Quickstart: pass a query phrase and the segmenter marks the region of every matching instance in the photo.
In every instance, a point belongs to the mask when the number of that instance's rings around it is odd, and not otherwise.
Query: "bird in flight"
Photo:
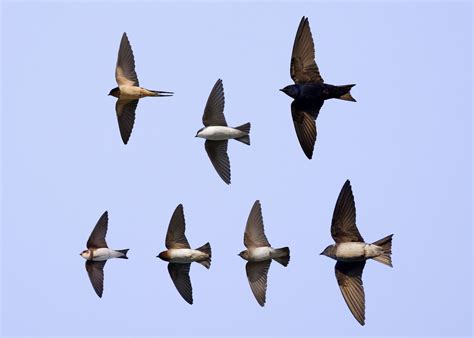
[[[86,244],[87,250],[82,251],[81,255],[86,261],[85,265],[89,278],[96,293],[100,297],[102,297],[103,291],[103,286],[104,274],[103,269],[108,259],[115,258],[119,258],[128,259],[127,253],[130,249],[117,250],[109,249],[105,239],[108,226],[108,213],[106,210],[98,221],[91,234]]]
[[[308,159],[312,158],[317,133],[315,121],[325,100],[333,98],[349,101],[357,101],[351,96],[350,91],[355,84],[338,86],[326,84],[320,74],[319,69],[315,61],[315,52],[314,45],[308,19],[309,18],[303,17],[300,22],[296,35],[293,47],[290,68],[290,74],[295,84],[287,86],[280,90],[294,99],[291,105],[291,109],[292,117],[298,140],[304,152]]]
[[[389,266],[392,267],[391,255],[392,239],[393,234],[385,237],[373,243],[366,243],[360,234],[356,225],[356,212],[353,194],[349,180],[347,180],[342,188],[336,203],[332,220],[331,229],[331,234],[336,244],[330,245],[320,254],[327,256],[336,260],[335,269],[335,273],[337,281],[344,299],[351,312],[355,318],[361,325],[365,325],[365,294],[363,286],[362,277],[363,270],[368,259],[372,259]]]
[[[137,107],[139,99],[149,96],[152,97],[173,96],[173,92],[150,90],[140,87],[137,75],[135,69],[135,63],[132,49],[126,33],[124,31],[120,44],[117,61],[115,75],[118,86],[112,89],[108,95],[116,97],[118,99],[115,106],[121,137],[124,144],[128,143],[134,125],[135,117],[135,111]]]
[[[169,262],[168,269],[170,276],[177,290],[186,302],[193,304],[192,286],[189,275],[190,267],[192,262],[197,262],[205,267],[209,270],[211,263],[211,245],[207,243],[196,249],[191,249],[185,234],[185,221],[183,209],[183,205],[179,204],[176,208],[171,218],[166,236],[165,243],[167,250],[161,252],[157,257],[165,261]]]
[[[259,305],[263,307],[266,301],[267,278],[272,259],[286,267],[290,259],[290,251],[288,247],[278,248],[279,249],[272,248],[265,235],[260,201],[256,200],[253,206],[248,217],[244,235],[244,244],[247,249],[239,253],[240,257],[247,261],[246,266],[246,272],[250,287]]]
[[[251,124],[247,123],[234,128],[228,126],[223,112],[224,110],[225,101],[222,80],[218,79],[211,92],[207,101],[202,119],[204,127],[198,130],[196,136],[202,138],[206,139],[205,144],[206,151],[214,167],[218,174],[226,184],[231,184],[231,174],[229,157],[227,153],[228,139],[234,139],[250,146],[250,138],[249,136]]]

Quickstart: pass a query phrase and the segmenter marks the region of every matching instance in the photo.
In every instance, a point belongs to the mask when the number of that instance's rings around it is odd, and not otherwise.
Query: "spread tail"
[[[351,88],[356,85],[355,84],[352,84],[348,85],[338,86],[338,87],[342,93],[343,94],[336,98],[343,100],[349,101],[356,102],[356,101],[352,96],[350,92]]]
[[[130,249],[125,249],[121,250],[117,250],[115,251],[119,252],[123,254],[124,255],[117,258],[119,258],[128,259],[127,254],[129,250]]]
[[[248,134],[239,138],[236,138],[236,140],[248,145],[250,145],[250,138],[249,136],[251,125],[250,123],[246,123],[240,126],[234,128],[243,132],[244,132]]]
[[[389,266],[392,267],[391,252],[392,240],[393,234],[390,235],[385,237],[371,244],[373,244],[379,246],[384,250],[382,254],[376,257],[373,257],[373,259],[381,263]]]
[[[276,261],[286,267],[288,265],[290,258],[290,249],[287,247],[282,247],[284,248],[275,249],[275,254],[279,256],[278,257],[272,258]]]
[[[151,90],[150,91],[155,95],[153,96],[162,97],[173,96],[174,92],[161,91]]]
[[[207,243],[202,246],[196,249],[197,250],[202,252],[208,254],[208,258],[202,261],[197,262],[199,263],[208,269],[210,268],[211,262],[211,258],[212,254],[211,247],[209,243]]]

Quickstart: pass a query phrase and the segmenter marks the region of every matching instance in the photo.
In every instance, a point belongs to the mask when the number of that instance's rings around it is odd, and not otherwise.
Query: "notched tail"
[[[286,267],[288,265],[290,258],[290,249],[287,247],[282,247],[284,248],[275,249],[275,252],[278,257],[272,258],[276,261]]]
[[[117,250],[115,251],[119,252],[123,254],[124,255],[117,258],[119,258],[128,259],[127,254],[129,250],[130,249],[125,249],[121,250]]]
[[[164,97],[173,96],[174,92],[160,91],[152,90],[148,90],[154,94],[154,96],[160,97]]]
[[[239,138],[236,138],[236,140],[248,145],[250,145],[250,136],[249,136],[251,125],[249,122],[237,127],[234,128],[236,129],[243,132],[247,133],[248,134]]]
[[[350,92],[351,88],[356,85],[354,84],[352,84],[348,85],[338,86],[338,88],[340,89],[341,95],[337,98],[339,99],[348,101],[357,102],[352,96]]]
[[[392,240],[393,234],[390,235],[385,237],[371,244],[381,247],[383,250],[383,254],[373,258],[375,260],[381,263],[391,267],[393,266],[392,263],[391,257],[392,249],[391,251],[392,244]]]
[[[208,254],[208,258],[205,260],[197,262],[199,263],[208,269],[210,268],[211,262],[212,253],[210,243],[207,243],[202,246],[196,249],[197,250],[202,252]]]

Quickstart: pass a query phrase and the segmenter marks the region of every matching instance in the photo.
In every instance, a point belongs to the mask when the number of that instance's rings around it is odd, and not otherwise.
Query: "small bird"
[[[272,259],[286,267],[290,259],[290,251],[288,247],[278,248],[279,249],[272,248],[265,235],[260,201],[256,200],[250,212],[247,222],[244,235],[244,244],[248,249],[238,253],[240,257],[247,261],[246,268],[246,272],[250,287],[259,305],[263,307],[266,301],[267,277]]]
[[[325,100],[333,98],[349,101],[357,101],[350,95],[350,90],[356,84],[337,86],[324,83],[315,60],[315,50],[309,23],[307,18],[303,17],[300,22],[294,42],[290,67],[290,74],[295,84],[287,86],[280,90],[294,99],[291,105],[292,117],[298,140],[304,152],[308,159],[312,158],[317,133],[315,121]]]
[[[391,254],[392,238],[393,234],[385,237],[371,244],[365,242],[360,234],[356,225],[356,212],[353,194],[349,180],[347,180],[342,188],[336,203],[332,220],[331,230],[331,234],[336,244],[330,245],[320,254],[337,260],[335,267],[335,272],[337,281],[344,299],[347,305],[355,318],[361,325],[365,325],[365,294],[363,286],[362,277],[363,270],[367,259],[373,259],[388,266],[392,267]]]
[[[207,243],[196,249],[191,249],[189,244],[185,235],[185,221],[183,209],[183,205],[179,204],[176,208],[171,218],[166,237],[165,243],[167,250],[160,253],[157,257],[165,261],[169,262],[168,269],[170,276],[177,290],[186,302],[193,305],[192,287],[189,275],[191,262],[196,262],[209,269],[211,264],[211,245]]]
[[[223,112],[224,110],[225,101],[222,80],[218,79],[213,88],[210,94],[206,104],[202,120],[205,127],[198,130],[195,137],[206,138],[205,145],[206,151],[216,171],[226,184],[231,184],[231,179],[230,164],[227,149],[229,139],[234,139],[250,146],[250,139],[249,135],[251,124],[247,123],[234,128],[228,126]]]
[[[98,296],[102,298],[103,290],[103,286],[104,274],[103,270],[107,260],[113,258],[119,258],[128,259],[127,253],[130,249],[117,250],[109,249],[105,239],[108,226],[108,213],[106,210],[99,219],[88,240],[86,246],[89,249],[82,251],[81,255],[86,261],[85,266],[90,280],[95,291]]]
[[[121,41],[117,61],[115,75],[118,86],[112,89],[107,95],[117,97],[116,108],[115,106],[121,137],[124,144],[127,144],[133,128],[135,119],[135,112],[139,99],[148,96],[154,97],[173,96],[173,92],[150,90],[140,87],[137,75],[135,71],[135,63],[132,49],[126,33],[124,31]]]

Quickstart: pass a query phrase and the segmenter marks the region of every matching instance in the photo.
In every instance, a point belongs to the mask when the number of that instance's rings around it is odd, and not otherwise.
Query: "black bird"
[[[337,86],[324,83],[315,60],[315,54],[314,45],[308,19],[304,16],[300,22],[296,35],[293,47],[290,69],[291,77],[295,83],[294,85],[289,85],[280,90],[294,99],[291,105],[292,117],[299,142],[308,159],[312,158],[317,133],[315,121],[325,100],[333,98],[349,101],[357,101],[350,95],[350,90],[356,84]]]

